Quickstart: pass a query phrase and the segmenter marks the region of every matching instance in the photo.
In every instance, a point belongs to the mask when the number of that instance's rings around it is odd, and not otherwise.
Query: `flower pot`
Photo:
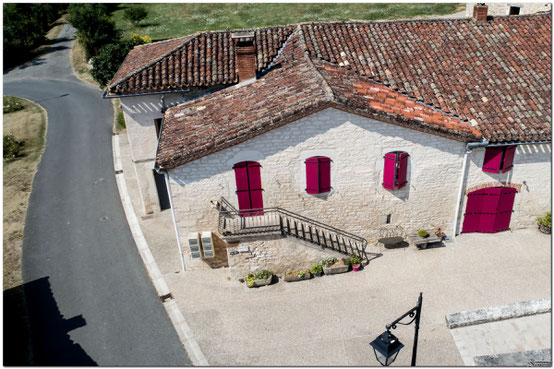
[[[543,233],[547,234],[551,234],[551,228],[543,225],[541,224],[539,224],[539,230]]]
[[[257,287],[268,285],[271,283],[273,276],[272,276],[265,279],[255,279],[252,285],[248,285],[248,282],[246,286],[250,288]]]
[[[352,265],[352,271],[355,272],[359,271],[361,268],[361,264],[354,264],[356,265]]]
[[[310,279],[311,277],[311,273],[308,272],[301,276],[297,275],[289,274],[285,274],[284,280],[288,282],[292,282],[297,281]]]
[[[335,266],[337,265],[332,265],[330,266],[324,266],[323,269],[324,273],[327,275],[343,273],[347,272],[349,270],[349,266],[347,265],[341,265]]]

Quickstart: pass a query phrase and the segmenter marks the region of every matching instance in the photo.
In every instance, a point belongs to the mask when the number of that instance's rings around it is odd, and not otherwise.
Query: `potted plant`
[[[425,238],[429,237],[429,233],[425,230],[419,230],[417,233],[419,237]]]
[[[539,229],[542,233],[549,234],[551,234],[551,212],[547,212],[544,217],[541,217],[537,218]]]
[[[311,277],[310,271],[306,269],[302,269],[304,270],[290,270],[285,273],[285,281],[290,282],[304,280],[310,279]]]
[[[318,277],[319,277],[322,275],[323,271],[322,265],[320,264],[313,264],[310,269],[310,273]]]
[[[339,260],[335,257],[328,257],[330,258],[323,259],[321,263],[323,268],[323,270],[326,275],[342,273],[347,272],[349,268],[349,264],[346,264],[346,259],[342,258],[344,259]]]
[[[351,254],[350,258],[350,262],[352,266],[352,270],[355,272],[359,271],[361,267],[361,260],[359,256],[355,254]]]
[[[247,286],[250,288],[254,287],[258,287],[268,285],[270,284],[272,280],[273,274],[271,271],[266,270],[262,270],[256,273],[249,273],[246,278]]]

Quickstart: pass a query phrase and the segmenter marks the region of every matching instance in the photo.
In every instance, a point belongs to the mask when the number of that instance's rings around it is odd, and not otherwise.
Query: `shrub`
[[[551,228],[551,212],[547,212],[544,217],[541,217],[537,218],[538,223],[544,226],[544,227]]]
[[[4,96],[3,99],[3,113],[5,114],[15,112],[23,109],[24,108],[19,99],[14,97],[8,96]]]
[[[131,37],[131,41],[133,45],[134,46],[143,44],[147,44],[152,43],[152,39],[147,35],[146,34],[141,36],[139,34],[133,33],[132,33]]]
[[[124,10],[124,18],[129,21],[134,25],[136,26],[143,20],[147,17],[148,13],[146,9],[143,6],[137,5],[133,6],[130,6]]]
[[[314,274],[322,273],[323,269],[321,264],[315,264],[311,266],[310,271],[313,275]]]
[[[3,159],[13,159],[21,157],[25,154],[23,152],[24,146],[24,141],[17,141],[12,134],[8,134],[3,136]]]

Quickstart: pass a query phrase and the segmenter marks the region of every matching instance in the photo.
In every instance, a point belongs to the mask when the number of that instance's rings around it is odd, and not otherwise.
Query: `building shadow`
[[[3,366],[96,366],[96,362],[86,353],[80,345],[72,341],[68,333],[72,330],[86,325],[86,320],[80,315],[67,319],[61,314],[53,295],[48,277],[44,277],[4,291],[3,329]]]

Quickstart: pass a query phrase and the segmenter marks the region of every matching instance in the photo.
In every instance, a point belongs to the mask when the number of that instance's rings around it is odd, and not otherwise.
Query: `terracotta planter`
[[[543,233],[547,234],[551,234],[551,228],[543,225],[541,224],[539,224],[539,230]]]
[[[352,265],[352,271],[356,272],[360,270],[361,268],[361,264],[355,264],[357,265]]]

